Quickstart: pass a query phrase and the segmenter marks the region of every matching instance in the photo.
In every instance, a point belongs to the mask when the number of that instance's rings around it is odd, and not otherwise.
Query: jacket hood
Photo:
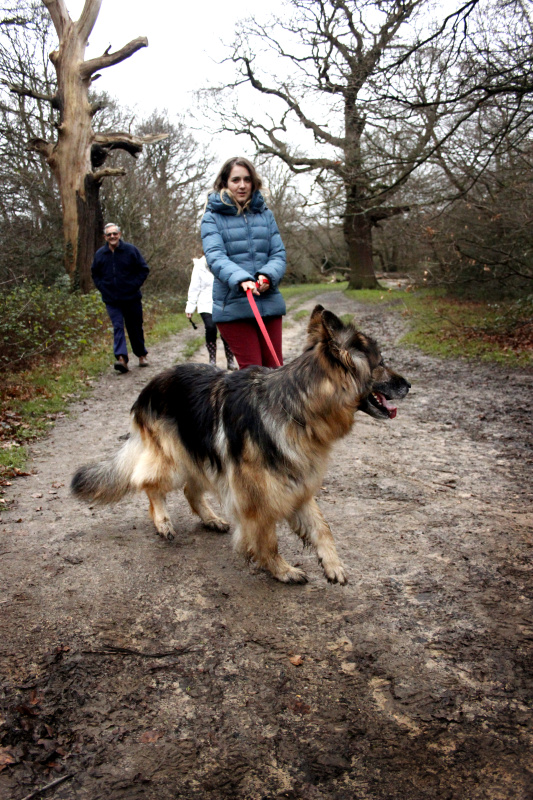
[[[236,216],[238,212],[237,206],[228,195],[225,195],[223,200],[218,192],[209,193],[206,209],[215,213]],[[262,213],[267,207],[265,201],[260,191],[256,190],[253,195],[250,203],[246,210],[249,213]]]

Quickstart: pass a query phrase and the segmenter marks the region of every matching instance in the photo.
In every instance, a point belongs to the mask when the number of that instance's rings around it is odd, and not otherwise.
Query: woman
[[[253,165],[245,158],[236,157],[226,161],[215,180],[213,193],[209,195],[201,227],[202,242],[208,265],[214,275],[213,296],[213,320],[234,354],[241,369],[250,365],[277,366],[254,317],[245,291],[250,288],[256,297],[257,304],[279,360],[282,364],[282,316],[286,312],[284,300],[278,288],[286,268],[285,249],[272,213],[267,207],[260,191],[262,183]]]
[[[196,307],[204,323],[206,345],[209,356],[209,363],[216,366],[217,332],[216,326],[212,319],[212,311],[213,275],[209,269],[204,254],[197,258],[193,258],[193,267],[185,312],[186,316],[191,319]],[[227,363],[227,370],[237,370],[233,355],[226,341],[222,337]]]

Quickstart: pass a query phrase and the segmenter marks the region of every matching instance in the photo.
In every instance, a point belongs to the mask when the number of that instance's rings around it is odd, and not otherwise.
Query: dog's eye
[[[384,359],[382,357],[378,365],[380,367],[385,367]]]

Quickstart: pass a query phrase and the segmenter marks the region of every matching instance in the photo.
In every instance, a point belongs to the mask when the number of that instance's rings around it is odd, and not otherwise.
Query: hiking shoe
[[[124,357],[123,356],[119,356],[115,364],[114,365],[114,369],[117,371],[121,373],[125,373],[129,371],[129,368],[127,363]]]
[[[139,357],[139,367],[148,367],[149,365],[149,363],[147,359],[147,356],[143,356]]]

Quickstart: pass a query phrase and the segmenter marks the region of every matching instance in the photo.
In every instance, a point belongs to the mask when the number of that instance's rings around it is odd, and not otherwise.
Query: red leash
[[[255,300],[251,289],[250,288],[246,290],[246,294],[256,320],[263,335],[272,356],[277,366],[280,367],[281,365],[263,321]]]

